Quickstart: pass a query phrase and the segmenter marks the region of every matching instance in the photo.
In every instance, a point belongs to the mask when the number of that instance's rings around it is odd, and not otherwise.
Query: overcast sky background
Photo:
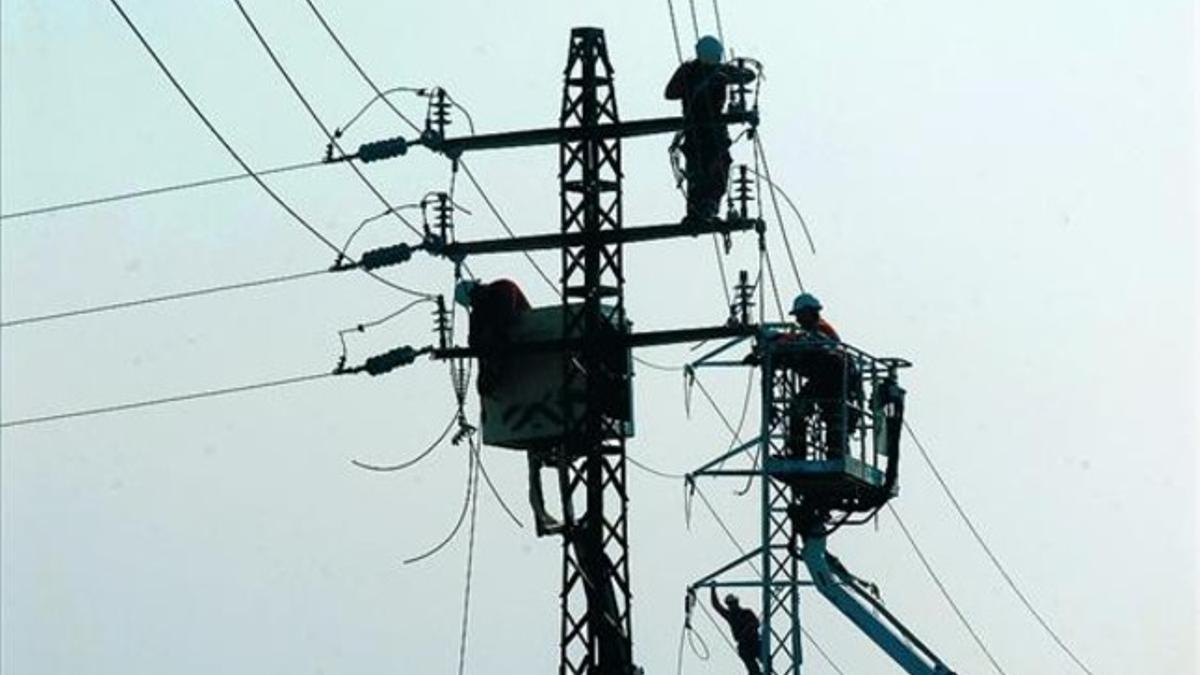
[[[730,47],[766,62],[762,133],[773,172],[809,218],[819,255],[797,252],[804,277],[845,339],[870,351],[911,358],[909,419],[968,510],[1032,601],[1097,674],[1197,672],[1196,11],[1192,2],[873,2],[724,2],[722,20]],[[383,378],[346,378],[0,432],[1,670],[6,673],[347,673],[452,672],[456,662],[467,539],[420,565],[399,563],[441,539],[459,512],[466,466],[463,449],[447,446],[410,471],[377,476],[352,467],[349,460],[398,461],[424,448],[447,422],[453,401],[443,365],[424,361]],[[3,212],[229,173],[238,169],[163,78],[107,2],[4,1],[0,6],[0,208]],[[407,300],[359,275],[347,274],[1,331],[3,420],[318,372],[335,365],[338,329],[385,315]],[[384,3],[320,2],[349,48],[380,85],[445,85],[488,131],[556,124],[569,27],[594,24],[606,28],[624,119],[674,114],[660,91],[676,62],[666,2]],[[3,319],[326,267],[333,257],[250,181],[0,223]],[[231,3],[129,0],[125,7],[217,127],[257,169],[319,158],[325,141],[275,71]],[[512,526],[489,495],[481,495],[467,672],[552,672],[557,664],[559,545]],[[650,674],[673,670],[686,584],[737,554],[702,508],[685,528],[681,485],[630,468],[635,656]],[[1078,673],[1002,584],[909,444],[896,505],[945,583],[1008,673]],[[857,573],[880,584],[889,607],[962,674],[991,672],[889,518],[834,536],[829,545]],[[639,328],[712,324],[725,316],[710,242],[680,241],[627,248],[628,310]],[[326,124],[343,124],[370,95],[303,3],[256,2],[248,7]],[[698,400],[687,418],[678,375],[640,368],[637,379],[638,435],[628,452],[666,471],[690,470],[721,450],[729,439],[717,417]],[[519,233],[557,230],[557,150],[547,147],[470,156],[471,166]],[[337,242],[380,206],[345,167],[324,167],[267,179],[296,209]],[[625,143],[625,224],[665,223],[682,215],[662,136]],[[816,595],[806,595],[807,628],[848,674],[896,673],[895,667]],[[366,170],[397,204],[447,186],[446,161],[420,151]],[[399,344],[428,344],[431,325],[425,308],[350,341],[352,362]],[[738,484],[710,483],[703,488],[747,545],[756,533],[758,496],[736,497]],[[527,520],[523,458],[491,448],[485,459],[503,494]],[[554,299],[521,258],[474,262],[477,274],[517,278],[537,305]],[[451,269],[422,256],[389,276],[427,291],[450,292]],[[685,656],[685,672],[736,672],[739,663],[705,620],[697,620],[713,660]],[[457,193],[475,215],[458,220],[461,238],[497,237],[502,231],[463,182]],[[379,107],[348,134],[349,144],[408,132]],[[705,380],[728,412],[741,407],[743,372]],[[358,240],[366,248],[412,237],[382,220]],[[795,292],[776,227],[771,232],[775,262],[787,296]],[[754,243],[741,240],[729,267],[752,267]],[[687,347],[650,350],[645,357],[680,364]],[[685,50],[692,39],[686,3],[676,2]],[[715,30],[710,3],[697,3],[703,32]],[[809,649],[806,673],[834,672]],[[418,119],[424,108],[415,97],[397,103]],[[539,258],[557,278],[558,257]]]

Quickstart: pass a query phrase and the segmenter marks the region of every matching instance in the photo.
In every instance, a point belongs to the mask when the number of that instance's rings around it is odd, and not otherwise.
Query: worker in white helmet
[[[726,595],[724,607],[718,598],[714,587],[710,587],[710,601],[713,607],[729,625],[735,641],[738,655],[746,668],[748,675],[762,675],[759,660],[761,651],[760,630],[760,623],[754,612],[740,606],[739,598],[732,594]]]
[[[803,384],[795,396],[791,412],[789,447],[795,456],[808,457],[815,441],[818,445],[815,459],[832,459],[846,455],[850,434],[858,425],[863,394],[860,374],[852,359],[848,359],[844,351],[831,347],[842,340],[833,326],[821,316],[822,304],[813,294],[804,291],[794,299],[791,312],[801,332],[781,335],[780,340],[797,343],[798,349],[791,350],[784,361],[803,378]],[[819,447],[819,440],[809,438],[809,419],[817,411],[825,429],[824,447]]]
[[[729,151],[731,143],[727,127],[719,120],[726,104],[728,85],[751,82],[756,76],[751,70],[723,62],[724,50],[719,40],[712,36],[703,36],[696,44],[696,58],[682,63],[673,74],[665,89],[665,99],[680,101],[687,126],[682,134],[682,151],[686,161],[687,196],[688,208],[686,220],[696,221],[715,218],[727,186],[729,169],[732,161]]]

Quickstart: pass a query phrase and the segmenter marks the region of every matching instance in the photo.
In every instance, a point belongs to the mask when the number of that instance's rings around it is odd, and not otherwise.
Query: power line
[[[313,2],[306,0],[306,3],[327,33],[364,81],[385,104],[403,121],[416,131],[421,133],[421,129],[389,100],[381,89],[359,64]],[[475,189],[509,236],[515,238],[515,233],[505,220],[464,161],[460,158],[457,162],[457,166],[461,166]],[[552,289],[556,294],[560,294],[560,289],[550,278],[527,251],[522,251],[523,255],[535,269],[539,275]],[[451,98],[451,103],[466,115],[473,131],[474,124],[466,110]]]
[[[891,503],[887,503],[887,508],[900,527],[905,537],[927,572],[961,623],[966,629],[975,643],[982,651],[995,670],[1003,675],[1007,674],[996,660],[979,635],[963,613],[937,574],[905,524]]]
[[[516,238],[515,233],[497,209],[492,201],[472,173],[466,163],[460,160],[460,165],[470,181],[489,209],[511,238]],[[527,251],[522,251],[522,254],[539,275],[556,294],[561,294],[560,289]]]
[[[337,149],[340,155],[346,155],[336,137],[324,123],[299,88],[268,43],[256,24],[247,12],[241,0],[234,0],[235,4],[258,41],[290,88],[310,116],[326,137],[331,146]],[[419,237],[423,236],[422,232],[397,213],[392,205],[354,162],[343,162],[352,169],[361,182],[380,200],[390,213],[394,215],[411,231]]]
[[[136,190],[100,197],[42,206],[0,215],[0,220],[16,219],[126,200],[236,181],[247,178],[254,178],[253,174],[243,172],[177,184]],[[298,163],[257,171],[257,176],[266,176],[326,165],[325,161],[318,160]]]
[[[157,303],[184,299],[235,290],[281,283],[326,274],[328,270],[322,269],[249,281],[204,288],[132,300],[75,309],[0,322],[0,328],[7,328],[91,314],[100,313]]]
[[[722,45],[726,44],[724,35],[719,3],[719,0],[713,0],[713,8],[718,35],[719,40],[721,41]]]
[[[472,440],[471,445],[471,452],[475,454],[477,468],[474,476],[471,497],[471,507],[469,520],[467,560],[465,579],[458,659],[458,675],[463,675],[465,666],[469,621],[469,615],[472,584],[476,535],[479,478],[479,459],[478,452]]]
[[[254,179],[264,191],[298,223],[329,248],[335,252],[339,250],[335,244],[303,218],[274,191],[263,180],[249,165],[216,128],[183,87],[121,6],[117,0],[109,0],[117,11],[162,72],[212,134],[250,177]]]
[[[164,75],[210,132],[241,167],[245,173],[250,177],[282,208],[300,225],[308,231],[328,248],[340,255],[340,248],[313,226],[276,193],[249,165],[225,138],[199,107],[159,56],[117,0],[110,0],[110,2]],[[420,297],[432,297],[397,284],[367,270],[367,275],[377,281],[404,293]]]
[[[669,12],[671,28],[673,37],[676,54],[679,62],[683,63],[684,59],[679,35],[679,31],[676,19],[676,15],[674,7],[673,0],[667,0],[667,4]]]
[[[1068,646],[1035,608],[1018,586],[986,542],[942,476],[924,446],[906,421],[903,426],[917,447],[934,476],[956,511],[998,572],[1023,605],[1068,657],[1084,672],[1092,675],[1092,672]]]
[[[755,135],[753,143],[755,152],[756,166],[761,156],[763,172],[770,188],[769,192],[790,265],[801,293],[805,289],[787,231],[782,218],[782,213],[776,195],[775,185],[772,180],[764,149],[759,135]]]
[[[419,133],[423,130],[397,108],[390,101],[351,54],[319,10],[311,0],[306,0],[306,3],[324,29],[362,78],[397,116],[415,131]]]
[[[322,372],[239,386],[206,390],[190,393],[140,401],[58,413],[48,415],[16,419],[0,422],[0,428],[6,428],[37,424],[74,418],[107,414],[160,405],[225,395],[260,389],[276,387],[332,377],[334,373]]]

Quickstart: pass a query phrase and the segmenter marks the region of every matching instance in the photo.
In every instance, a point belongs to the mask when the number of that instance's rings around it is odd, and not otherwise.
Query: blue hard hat
[[[794,301],[791,312],[794,315],[807,310],[819,311],[823,308],[819,300],[812,294],[805,292],[797,296]]]
[[[702,62],[710,64],[720,64],[723,60],[723,45],[717,38],[710,35],[706,35],[697,41],[695,48],[698,59]]]

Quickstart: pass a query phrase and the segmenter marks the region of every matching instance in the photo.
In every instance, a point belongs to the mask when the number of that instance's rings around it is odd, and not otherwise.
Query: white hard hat
[[[474,290],[478,287],[479,283],[477,280],[462,280],[456,285],[454,294],[456,302],[464,307],[469,308],[471,304],[471,296]]]
[[[706,35],[698,40],[695,46],[697,57],[702,62],[710,64],[720,64],[723,60],[723,45],[717,38],[710,35]]]
[[[794,315],[806,310],[811,310],[820,311],[822,308],[820,301],[812,294],[806,292],[797,296],[794,301],[791,312]]]

